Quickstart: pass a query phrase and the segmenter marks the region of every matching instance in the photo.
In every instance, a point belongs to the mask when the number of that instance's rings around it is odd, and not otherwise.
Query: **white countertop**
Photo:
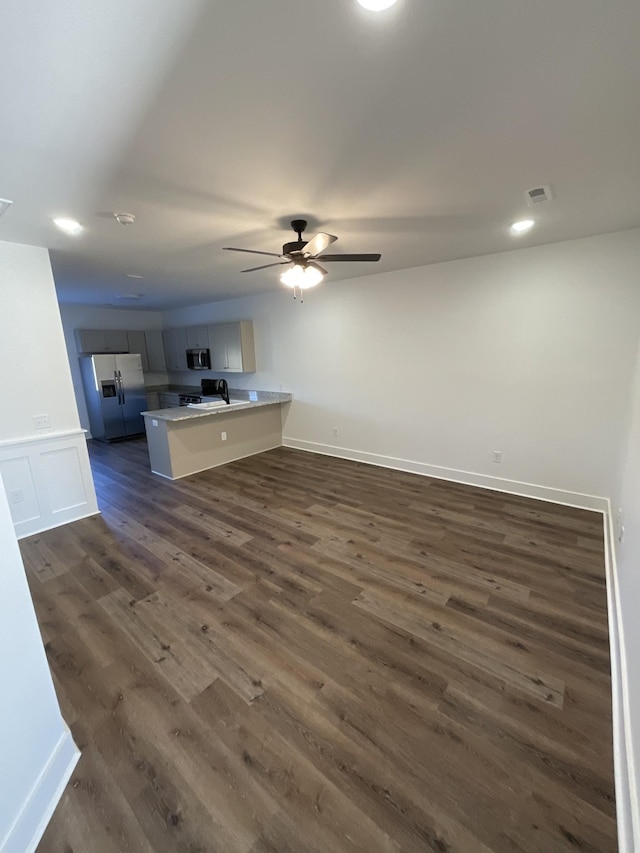
[[[255,408],[286,403],[292,401],[292,394],[275,392],[257,392],[265,394],[265,397],[256,401],[235,401],[233,406],[224,406],[208,410],[186,406],[177,408],[168,408],[152,411],[145,411],[141,413],[143,416],[152,418],[156,420],[163,420],[169,422],[178,422],[207,417],[212,417],[231,414],[236,412],[241,413]]]

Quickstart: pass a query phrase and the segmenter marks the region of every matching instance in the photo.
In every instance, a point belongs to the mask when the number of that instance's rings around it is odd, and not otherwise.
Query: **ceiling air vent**
[[[5,199],[0,198],[0,216],[2,216],[8,209],[13,203],[12,201]]]
[[[528,205],[531,206],[549,201],[553,198],[550,186],[546,185],[525,190],[525,198]]]

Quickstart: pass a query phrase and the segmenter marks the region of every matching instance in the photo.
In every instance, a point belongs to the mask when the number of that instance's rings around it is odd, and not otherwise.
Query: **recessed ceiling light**
[[[382,11],[386,9],[395,4],[398,0],[358,0],[361,6],[369,10],[374,11]]]
[[[53,221],[56,226],[65,233],[71,235],[76,235],[83,231],[83,227],[77,220],[66,218],[54,218]]]
[[[142,279],[143,277],[142,275],[134,274],[126,274],[126,278],[127,277],[135,279]]]
[[[511,232],[515,235],[520,235],[525,233],[531,229],[535,225],[535,221],[532,219],[527,219],[513,222],[510,227]]]

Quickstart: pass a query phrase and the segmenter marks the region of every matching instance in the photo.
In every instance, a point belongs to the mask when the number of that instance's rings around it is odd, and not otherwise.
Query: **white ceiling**
[[[0,81],[0,196],[13,199],[14,205],[0,220],[0,239],[50,247],[60,301],[119,305],[116,294],[144,293],[136,308],[165,308],[278,289],[277,269],[242,275],[240,270],[261,260],[221,250],[228,245],[275,251],[293,236],[287,222],[300,215],[340,238],[333,252],[383,252],[380,264],[332,264],[328,281],[640,226],[640,3],[634,0],[404,0],[378,16],[347,0],[111,0],[109,4],[72,0],[3,0],[0,54],[3,59]],[[531,234],[514,239],[507,224],[527,213],[523,190],[550,183],[556,199],[534,211],[539,223]],[[55,230],[51,215],[76,216],[87,228],[80,238],[68,238]],[[112,211],[134,212],[137,224],[126,229],[114,221]]]

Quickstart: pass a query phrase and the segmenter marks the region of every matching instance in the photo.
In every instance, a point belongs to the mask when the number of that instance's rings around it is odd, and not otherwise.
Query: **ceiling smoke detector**
[[[134,224],[136,218],[134,214],[130,213],[113,213],[114,216],[117,222],[121,225],[126,226]]]
[[[524,195],[528,206],[532,206],[550,201],[553,197],[550,186],[546,185],[525,190]]]
[[[12,201],[5,199],[0,198],[0,216],[2,216],[9,208],[13,203]]]

